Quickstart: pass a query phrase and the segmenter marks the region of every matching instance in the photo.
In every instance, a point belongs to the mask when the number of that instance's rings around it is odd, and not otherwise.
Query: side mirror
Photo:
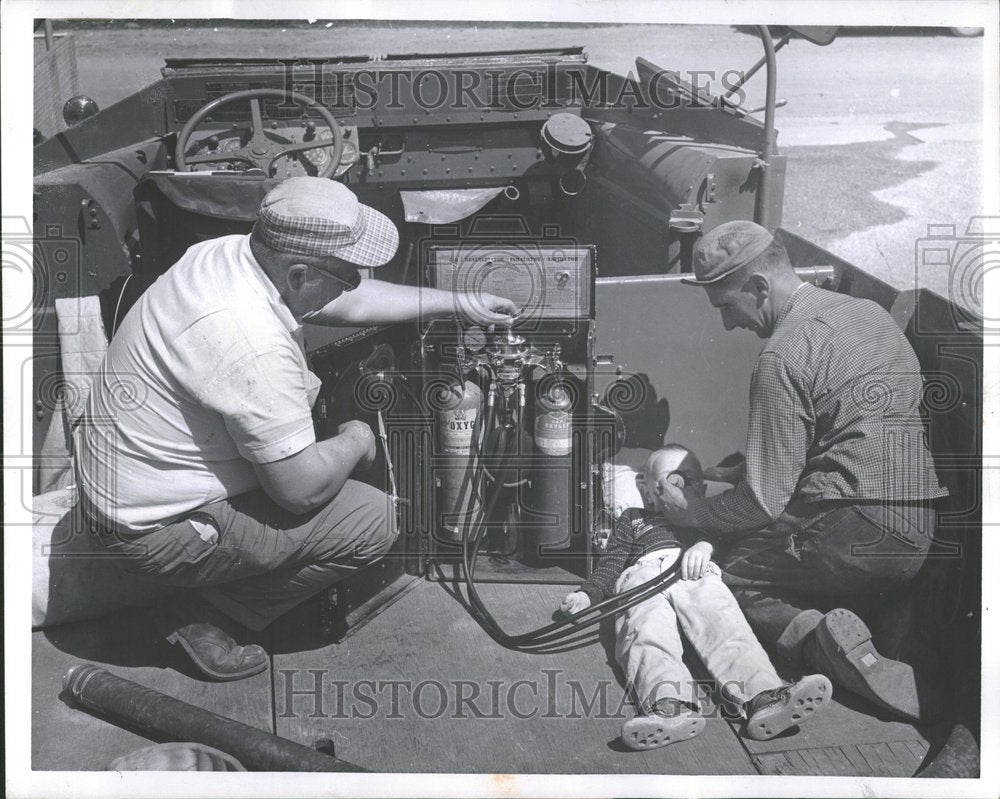
[[[807,40],[816,45],[824,46],[833,42],[839,30],[839,26],[788,26],[788,30]]]

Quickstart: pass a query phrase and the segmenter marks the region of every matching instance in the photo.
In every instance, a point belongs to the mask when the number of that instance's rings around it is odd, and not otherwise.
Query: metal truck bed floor
[[[234,683],[207,683],[194,678],[179,653],[153,637],[140,610],[102,619],[33,633],[33,682],[32,768],[36,770],[100,770],[118,756],[149,743],[142,737],[67,705],[60,697],[61,677],[72,663],[95,662],[119,675],[197,705],[309,745],[322,738],[334,740],[338,756],[374,771],[459,773],[756,774],[911,776],[940,730],[878,719],[862,703],[840,696],[819,721],[793,735],[763,743],[741,737],[739,727],[713,713],[698,739],[639,754],[621,749],[617,739],[620,723],[631,714],[613,662],[609,628],[576,650],[544,655],[519,654],[494,644],[462,607],[449,584],[419,582],[404,597],[341,643],[308,650],[285,635],[267,642],[272,650],[272,672]],[[480,594],[505,630],[518,633],[545,623],[567,589],[559,585],[492,584],[482,586]]]

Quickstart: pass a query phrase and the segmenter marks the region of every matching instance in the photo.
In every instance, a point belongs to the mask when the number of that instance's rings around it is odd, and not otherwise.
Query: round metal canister
[[[593,134],[588,123],[579,116],[564,112],[555,114],[542,125],[541,137],[543,141],[550,149],[555,157],[564,159],[570,162],[577,160],[588,152],[593,144]]]

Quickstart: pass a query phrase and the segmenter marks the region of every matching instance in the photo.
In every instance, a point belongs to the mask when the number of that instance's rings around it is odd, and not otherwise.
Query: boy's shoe
[[[705,720],[698,710],[679,700],[666,700],[658,702],[652,713],[634,717],[623,724],[620,735],[623,745],[632,750],[647,750],[661,747],[696,737],[704,729]]]
[[[254,644],[243,646],[236,643],[227,630],[235,627],[237,623],[227,619],[204,601],[187,598],[155,608],[153,618],[156,627],[169,643],[181,646],[201,673],[216,681],[229,681],[241,679],[263,672],[269,665],[268,655],[261,646]]]
[[[874,647],[869,629],[857,615],[847,609],[835,609],[826,614],[815,630],[804,642],[803,653],[807,663],[831,678],[839,685],[910,721],[920,720],[921,716],[934,715],[922,706],[913,667],[906,663],[885,658]]]
[[[747,717],[746,734],[754,740],[768,740],[792,727],[800,725],[814,717],[829,704],[832,694],[832,687],[829,679],[819,673],[805,676],[793,684],[761,692],[746,704],[745,709]]]

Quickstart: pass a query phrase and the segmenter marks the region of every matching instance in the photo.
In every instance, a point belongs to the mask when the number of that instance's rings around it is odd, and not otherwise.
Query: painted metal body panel
[[[172,181],[174,137],[186,118],[213,98],[254,85],[312,89],[350,127],[359,158],[343,177],[362,201],[388,214],[400,227],[400,252],[377,276],[410,285],[426,281],[427,254],[434,246],[472,241],[568,242],[595,250],[599,269],[593,330],[574,339],[576,379],[603,403],[622,413],[625,448],[655,448],[665,438],[692,447],[706,465],[744,448],[750,374],[763,343],[747,331],[726,332],[702,291],[680,284],[695,238],[670,224],[679,214],[699,219],[700,230],[760,214],[760,153],[772,151],[766,219],[779,224],[785,161],[761,123],[737,108],[658,107],[648,94],[654,78],[663,98],[691,100],[690,91],[641,59],[636,81],[591,66],[578,47],[561,50],[433,56],[335,58],[283,63],[240,60],[175,61],[167,65],[163,79],[35,148],[35,306],[34,452],[38,453],[51,421],[60,377],[52,304],[57,297],[97,294],[114,307],[115,282],[131,273],[151,278],[171,265],[160,244],[182,249],[205,235],[248,230],[263,180],[203,175],[241,212],[227,218],[218,202],[212,214],[150,215],[149,183]],[[979,662],[976,640],[980,620],[983,328],[952,304],[926,291],[900,291],[779,227],[776,234],[803,275],[830,290],[873,299],[889,311],[914,345],[926,380],[925,419],[941,480],[949,488],[935,553],[918,580],[914,610],[928,624],[947,633],[947,653],[963,679],[957,717],[975,729]],[[324,401],[316,415],[320,433],[329,434],[340,420],[354,417],[358,364],[387,344],[403,368],[418,372],[425,362],[418,337],[410,329],[318,330],[307,330],[314,370],[324,379]],[[390,556],[301,613],[321,647],[357,628],[402,595],[429,563],[420,535],[400,539]],[[395,438],[406,530],[427,529],[432,487],[425,420],[417,419],[413,434]],[[565,165],[545,149],[540,128],[553,113],[578,113],[595,135],[585,184],[573,195],[559,189]],[[399,191],[499,188],[498,196],[454,224],[432,226],[406,220]],[[428,109],[410,101],[391,103],[393,80],[413,83],[432,70],[445,75],[449,101],[459,98],[460,76],[496,92],[489,108]],[[299,114],[265,106],[265,118],[292,137],[303,124]],[[304,644],[292,626],[276,633],[284,652],[298,653]],[[429,641],[450,642],[451,634],[434,619],[423,619]],[[498,589],[507,615],[517,614],[517,591]],[[524,571],[507,575],[503,563],[490,572],[500,582],[525,581]],[[564,582],[570,578],[539,572],[538,582]],[[291,735],[305,736],[309,727],[283,724]],[[757,768],[782,771],[785,761]]]

